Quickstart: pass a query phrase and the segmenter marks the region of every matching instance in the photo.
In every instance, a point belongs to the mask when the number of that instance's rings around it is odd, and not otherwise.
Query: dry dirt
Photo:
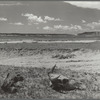
[[[76,47],[73,43],[70,48],[66,47],[66,44],[62,47],[61,43],[59,48],[59,45],[53,44],[53,47],[52,46],[52,44],[49,44],[46,49],[45,47],[43,50],[42,44],[37,45],[37,47],[32,44],[26,44],[25,46],[25,43],[20,46],[18,45],[20,44],[15,44],[11,45],[7,44],[1,45],[0,50],[0,87],[2,84],[4,79],[8,72],[16,71],[16,70],[20,72],[24,75],[25,79],[25,81],[23,85],[24,86],[18,93],[14,94],[8,94],[1,91],[0,92],[0,97],[3,98],[28,98],[33,99],[50,98],[69,99],[80,99],[87,98],[100,99],[100,66],[100,61],[99,63],[100,57],[100,53],[99,49],[94,50],[85,48],[82,48],[83,45],[80,47],[76,45]],[[82,81],[83,79],[83,83],[87,86],[86,90],[80,90],[68,91],[64,94],[58,92],[50,88],[49,81],[47,74],[48,70],[54,66],[56,63],[57,67],[57,73],[63,74],[63,75],[71,77],[74,75],[74,78],[77,80]],[[49,47],[52,47],[52,48],[55,47],[54,49],[50,49]],[[73,48],[73,44],[74,46],[76,48]],[[92,46],[91,46],[92,48],[94,47]],[[86,43],[85,46],[86,48]],[[88,43],[87,46],[89,45]]]
[[[80,49],[76,51],[72,51],[68,52],[68,50],[65,50],[63,53],[63,50],[51,50],[53,51],[47,50],[39,50],[38,52],[34,52],[38,50],[32,50],[34,51],[26,50],[16,51],[16,50],[11,52],[11,51],[7,53],[7,51],[3,51],[0,53],[1,55],[0,65],[10,65],[22,67],[36,67],[40,68],[44,67],[47,68],[51,68],[56,63],[59,68],[70,69],[79,70],[80,72],[80,70],[96,72],[100,72],[100,51],[98,50],[94,50],[96,51],[88,50]],[[71,56],[72,54],[73,56],[68,58],[68,57],[65,56]],[[60,57],[55,57],[58,55]],[[2,55],[5,55],[3,58]],[[60,58],[61,57],[63,58]]]

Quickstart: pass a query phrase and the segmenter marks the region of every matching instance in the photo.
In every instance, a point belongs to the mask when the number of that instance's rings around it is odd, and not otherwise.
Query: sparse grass
[[[64,99],[91,99],[89,98],[96,99],[100,99],[100,75],[99,73],[95,73],[79,72],[66,69],[58,69],[57,68],[56,73],[59,73],[69,78],[72,78],[79,82],[81,82],[83,87],[85,88],[84,90],[80,90],[68,91],[64,94],[58,92],[50,88],[49,81],[47,74],[47,72],[51,69],[43,68],[29,68],[25,67],[5,66],[0,66],[0,88],[8,72],[12,72],[17,71],[21,73],[25,78],[24,82],[23,83],[22,82],[23,86],[17,93],[13,94],[5,93],[0,89],[0,98],[6,98],[4,99],[13,98],[22,98],[27,99],[25,98],[32,99],[43,99],[47,98],[51,99],[55,98]],[[76,52],[82,48],[83,48],[82,54],[88,51],[84,51],[88,48],[91,49],[100,49],[100,44],[99,42],[91,44],[90,42],[89,44],[83,43],[53,43],[55,44],[49,43],[40,44],[42,43],[26,43],[22,42],[24,43],[8,44],[0,44],[0,56],[3,57],[11,57],[25,56],[29,56],[39,54],[44,54],[48,52],[51,53],[51,54],[53,58],[62,59],[69,59],[75,57],[75,54],[71,52]],[[78,62],[82,62],[82,60],[78,60]],[[71,62],[73,62],[72,59]],[[77,54],[80,52],[76,53]]]
[[[64,59],[68,59],[76,57],[75,56],[75,54],[74,54],[68,53],[70,54],[64,54],[66,55],[62,54],[53,55],[52,58]]]
[[[67,77],[72,78],[79,82],[81,82],[84,87],[85,84],[86,88],[84,90],[80,90],[66,91],[65,94],[60,93],[56,91],[51,88],[50,89],[49,80],[47,74],[47,72],[51,69],[41,68],[25,68],[21,67],[7,66],[0,66],[0,88],[4,79],[8,72],[19,72],[23,75],[25,79],[23,83],[22,82],[23,86],[16,94],[5,93],[0,89],[0,98],[19,98],[38,99],[47,98],[51,99],[55,98],[72,99],[81,99],[98,98],[96,99],[100,98],[100,96],[95,95],[99,93],[100,93],[100,82],[99,84],[100,75],[96,73],[96,74],[89,73],[83,72],[78,72],[70,70],[57,69],[55,73],[59,73]]]

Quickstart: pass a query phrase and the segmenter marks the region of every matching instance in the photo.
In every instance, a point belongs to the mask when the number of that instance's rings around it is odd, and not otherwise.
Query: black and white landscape
[[[90,99],[88,98],[96,99],[100,99],[100,2],[98,1],[0,1],[0,98],[6,98],[6,99],[10,98],[38,99],[83,99]]]

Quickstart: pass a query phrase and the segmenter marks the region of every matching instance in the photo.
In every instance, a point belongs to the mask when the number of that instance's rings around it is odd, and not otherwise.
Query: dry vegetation
[[[48,98],[52,99],[51,98],[72,99],[81,99],[85,98],[86,99],[91,98],[95,99],[100,98],[99,92],[100,90],[100,74],[96,73],[95,74],[83,72],[79,72],[71,70],[69,70],[57,69],[55,73],[59,73],[67,77],[72,78],[77,80],[77,81],[82,83],[83,90],[79,90],[67,91],[63,94],[56,91],[51,88],[49,82],[51,81],[48,79],[47,72],[51,69],[41,68],[25,68],[10,66],[0,66],[0,86],[2,85],[5,78],[8,72],[20,72],[23,77],[24,75],[24,80],[21,85],[21,87],[18,92],[13,94],[9,93],[5,93],[4,91],[0,89],[0,98],[22,98],[35,99]]]
[[[45,67],[38,67],[34,66],[26,67],[22,67],[10,65],[0,65],[0,87],[1,87],[8,72],[9,73],[14,72],[18,72],[24,77],[24,81],[21,83],[21,87],[18,92],[13,94],[9,93],[5,93],[1,88],[0,91],[0,98],[17,98],[40,99],[44,98],[43,99],[47,98],[52,99],[56,98],[63,99],[91,99],[89,98],[96,99],[100,99],[100,73],[97,72],[93,73],[90,71],[79,70],[75,70],[75,69],[77,66],[76,64],[74,67],[74,71],[68,64],[67,67],[68,68],[63,69],[63,62],[61,67],[58,63],[59,67],[57,68],[55,73],[61,74],[69,78],[75,79],[76,81],[81,83],[81,85],[82,89],[78,90],[68,91],[63,92],[65,93],[61,93],[52,89],[50,86],[50,81],[48,77],[47,73],[51,68],[47,66],[43,63],[40,63]],[[93,54],[94,51],[90,52],[91,50],[90,51],[86,50],[86,47],[94,48],[93,45],[89,44],[66,44],[39,44],[35,43],[27,44],[29,43],[15,44],[9,44],[5,43],[7,44],[0,44],[0,59],[5,59],[16,58],[20,59],[17,57],[33,57],[39,55],[40,56],[46,57],[48,54],[52,60],[57,61],[57,59],[59,64],[59,59],[61,61],[63,61],[63,59],[67,65],[67,61],[68,62],[74,62],[75,65],[76,62],[80,62],[82,63],[84,61],[83,56],[85,53],[85,55],[90,54],[90,55]],[[82,56],[83,58],[81,59],[77,59],[75,58],[79,57]],[[80,49],[83,48],[84,46],[84,49]],[[95,55],[94,53],[93,57]],[[92,57],[91,55],[90,59]],[[49,59],[46,60],[49,61]],[[48,63],[49,64],[52,62]],[[79,66],[82,67],[81,65]]]

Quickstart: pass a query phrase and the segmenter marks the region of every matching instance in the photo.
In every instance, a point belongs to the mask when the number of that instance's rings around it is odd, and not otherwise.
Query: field
[[[36,42],[28,43],[24,42],[20,43],[7,43],[7,41],[15,40],[17,41],[21,40],[25,40],[23,38],[19,39],[18,36],[16,39],[9,37],[9,40],[7,37],[3,37],[1,41],[6,41],[5,43],[0,43],[0,87],[1,87],[7,74],[7,73],[18,72],[24,77],[24,81],[22,82],[22,86],[19,90],[19,91],[13,94],[9,93],[5,93],[1,88],[0,91],[0,98],[18,98],[39,99],[45,99],[47,98],[52,99],[56,98],[63,99],[84,99],[84,98],[88,99],[92,98],[93,99],[100,99],[100,61],[99,63],[100,57],[100,41],[90,42],[85,43],[81,42],[75,43],[74,42],[70,43],[65,43],[61,42],[57,43],[46,43]],[[72,78],[79,82],[81,82],[84,88],[83,90],[79,90],[65,91],[65,93],[61,93],[52,89],[50,86],[50,81],[48,77],[47,73],[55,64],[57,65],[57,69],[56,69],[55,73],[61,74],[67,77]],[[42,38],[35,38],[35,40],[40,41],[46,40]],[[71,40],[71,41],[76,39],[73,38],[69,39]],[[49,41],[53,41],[53,40],[49,38]],[[58,39],[61,40],[65,40],[63,37],[62,39]],[[28,38],[28,40],[30,39],[32,38]]]

